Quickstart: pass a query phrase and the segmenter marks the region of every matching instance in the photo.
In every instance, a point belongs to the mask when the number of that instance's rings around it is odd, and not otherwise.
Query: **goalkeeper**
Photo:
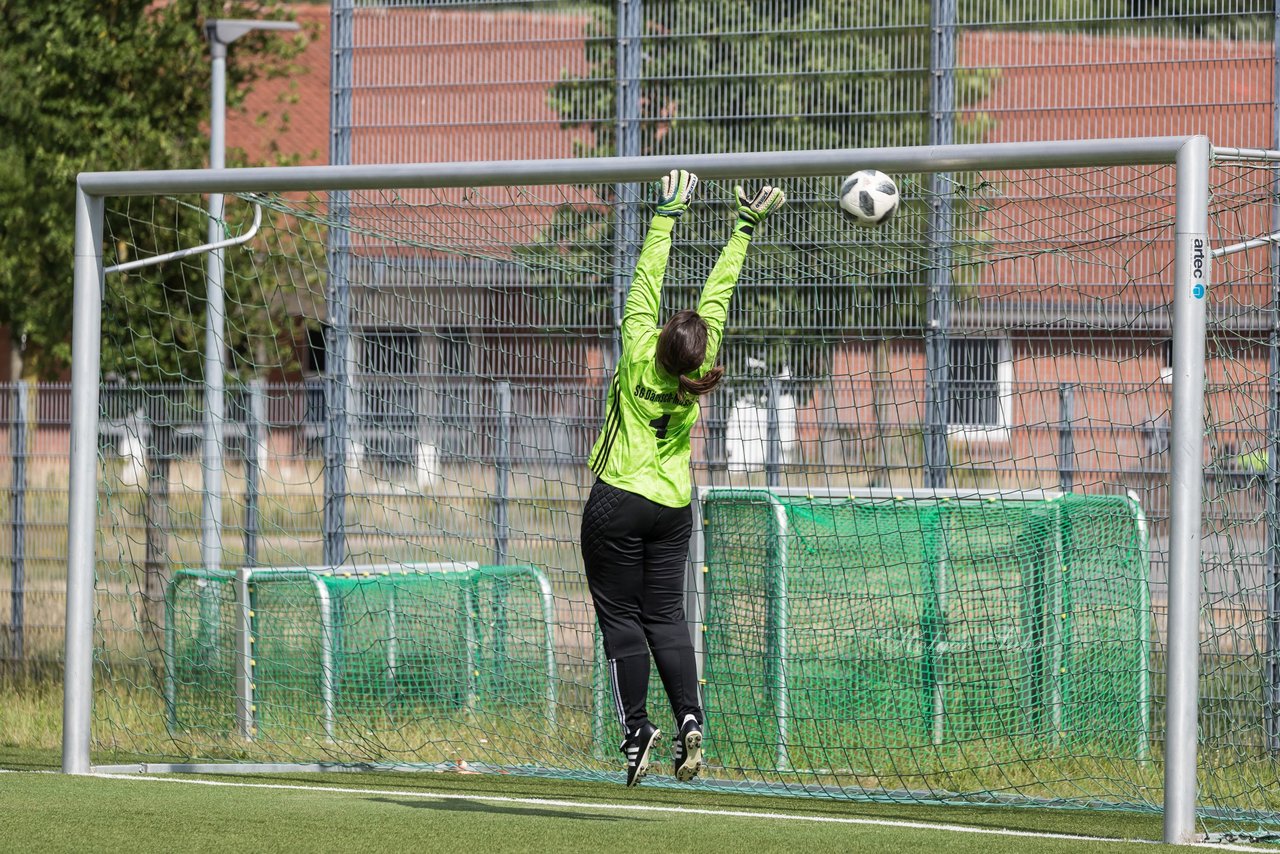
[[[660,731],[649,719],[646,708],[651,652],[675,716],[674,775],[683,782],[692,779],[702,767],[703,714],[699,699],[696,664],[683,606],[685,568],[692,527],[690,461],[690,432],[699,415],[698,397],[716,388],[725,371],[715,364],[729,303],[755,228],[786,201],[782,190],[766,186],[750,197],[736,186],[737,221],[701,295],[697,311],[679,310],[659,329],[660,294],[676,221],[686,211],[698,177],[681,169],[661,178],[659,204],[640,252],[622,321],[622,354],[608,392],[604,425],[590,456],[590,469],[598,476],[583,512],[581,544],[585,569],[608,660],[616,712],[623,728],[628,787],[645,777]]]

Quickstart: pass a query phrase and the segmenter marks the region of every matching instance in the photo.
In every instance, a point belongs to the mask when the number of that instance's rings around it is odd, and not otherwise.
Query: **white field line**
[[[91,774],[87,776],[105,779],[238,788],[322,792],[338,794],[373,795],[442,800],[457,800],[609,811],[732,817],[749,819],[871,826],[944,832],[1104,843],[1160,844],[1150,839],[1127,839],[931,823],[846,817],[700,808],[575,801],[553,799],[378,789],[237,782],[121,774]],[[1202,842],[1193,846],[1214,850],[1275,853],[1276,848],[1223,843]]]

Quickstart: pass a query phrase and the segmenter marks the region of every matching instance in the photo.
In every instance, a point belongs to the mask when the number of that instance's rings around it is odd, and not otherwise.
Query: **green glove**
[[[749,200],[741,185],[735,185],[735,192],[737,203],[737,220],[734,230],[739,230],[751,235],[757,225],[773,212],[782,207],[786,199],[785,195],[781,189],[767,185],[764,186]]]
[[[672,169],[669,174],[662,177],[659,182],[659,203],[656,209],[657,214],[674,218],[680,217],[688,208],[691,195],[698,182],[698,177],[689,171]]]

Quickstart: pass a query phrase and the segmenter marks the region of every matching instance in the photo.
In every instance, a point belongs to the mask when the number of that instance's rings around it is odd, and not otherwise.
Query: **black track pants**
[[[678,725],[687,713],[702,721],[695,658],[684,610],[685,574],[692,523],[692,507],[671,508],[597,480],[584,509],[581,540],[586,575],[601,631],[613,686],[616,711],[626,733],[633,731],[648,718],[645,704],[649,678],[649,657],[652,653]]]

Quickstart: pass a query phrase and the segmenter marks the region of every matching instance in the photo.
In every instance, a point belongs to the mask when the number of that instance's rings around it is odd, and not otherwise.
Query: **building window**
[[[362,443],[369,458],[386,464],[397,465],[411,465],[415,459],[419,430],[419,388],[416,378],[421,372],[421,333],[405,329],[376,329],[359,332],[361,379],[358,384],[363,389],[362,435],[356,439]]]
[[[479,452],[475,436],[484,431],[483,421],[476,421],[483,411],[476,408],[477,393],[474,387],[471,343],[466,327],[446,327],[436,331],[438,369],[442,378],[435,385],[439,401],[437,409],[441,423],[439,438],[440,449],[446,456],[473,457]]]
[[[373,376],[388,376],[395,377],[412,376],[419,373],[419,334],[411,330],[374,330],[362,333],[363,345],[362,367],[365,372]]]
[[[445,375],[454,376],[467,376],[471,374],[471,349],[467,328],[446,328],[440,330],[438,334],[439,360],[441,370]]]
[[[327,364],[327,345],[326,340],[330,330],[325,324],[318,327],[308,327],[306,331],[307,339],[305,353],[305,363],[303,367],[304,374],[313,375],[321,375],[325,373]]]
[[[1011,347],[1007,339],[958,339],[949,342],[950,368],[950,393],[948,403],[948,420],[951,434],[965,438],[1005,438],[1011,425],[1012,381]]]

